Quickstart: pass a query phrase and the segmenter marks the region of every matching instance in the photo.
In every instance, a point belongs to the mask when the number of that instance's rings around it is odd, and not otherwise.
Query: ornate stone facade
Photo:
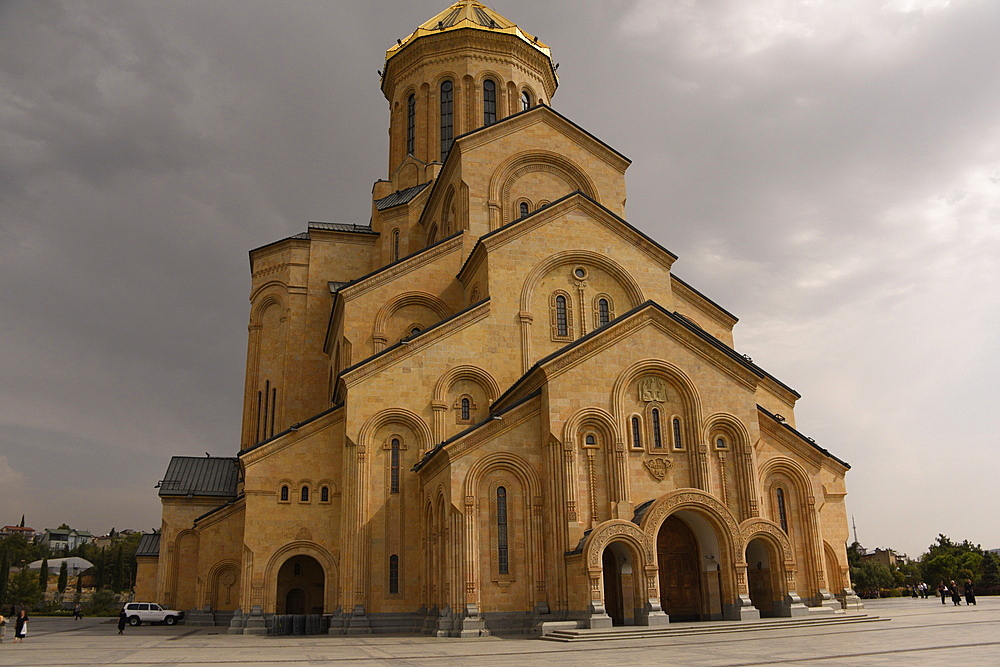
[[[852,595],[846,576],[845,464],[794,429],[796,392],[732,349],[735,317],[671,273],[676,256],[624,219],[626,158],[551,108],[558,79],[547,46],[483,5],[465,0],[447,9],[389,50],[381,80],[390,109],[389,175],[374,185],[371,226],[322,224],[251,252],[251,307],[242,435],[232,483],[215,488],[197,476],[198,461],[172,461],[189,476],[161,488],[163,515],[159,553],[143,555],[139,587],[174,608],[235,613],[231,632],[261,633],[268,614],[330,614],[332,632],[355,633],[421,630],[435,635],[468,636],[530,631],[542,620],[576,619],[591,626],[664,623],[670,618],[743,619],[764,615],[794,615]]]

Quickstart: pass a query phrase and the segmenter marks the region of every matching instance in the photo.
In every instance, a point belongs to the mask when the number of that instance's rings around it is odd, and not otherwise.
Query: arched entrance
[[[773,582],[777,567],[777,563],[772,557],[771,551],[762,539],[756,538],[749,541],[746,550],[747,574],[749,593],[752,605],[760,612],[760,617],[771,617],[776,616],[774,586]]]
[[[602,563],[605,611],[611,618],[614,626],[635,625],[636,585],[632,552],[623,542],[610,542],[602,553]]]
[[[324,595],[325,573],[320,563],[314,558],[304,555],[296,555],[285,561],[279,570],[277,578],[276,614],[324,614]]]
[[[672,621],[700,620],[702,612],[701,568],[698,543],[694,534],[685,522],[675,515],[665,519],[658,532],[656,542],[661,600],[661,605]]]

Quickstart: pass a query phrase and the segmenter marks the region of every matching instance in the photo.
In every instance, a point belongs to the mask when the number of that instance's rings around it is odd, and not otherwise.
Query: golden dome
[[[468,28],[515,35],[536,49],[547,57],[551,58],[550,48],[539,41],[537,37],[522,30],[515,24],[476,0],[460,0],[418,27],[415,31],[387,50],[386,55],[387,61],[414,40],[427,35],[459,29]]]

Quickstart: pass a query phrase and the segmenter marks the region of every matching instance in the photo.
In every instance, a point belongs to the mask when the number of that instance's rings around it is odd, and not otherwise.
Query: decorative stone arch
[[[749,431],[743,423],[735,416],[729,413],[717,412],[705,418],[702,436],[704,441],[708,443],[710,448],[716,448],[715,442],[711,439],[714,434],[720,432],[728,437],[727,447],[735,452],[740,452],[751,443]]]
[[[532,362],[530,338],[530,328],[535,317],[530,309],[536,286],[549,272],[564,265],[585,264],[599,268],[611,275],[619,284],[629,297],[630,305],[623,310],[628,310],[641,304],[644,300],[641,289],[635,280],[624,267],[605,255],[585,250],[567,250],[552,255],[538,263],[526,276],[523,283],[519,303],[520,311],[522,359],[523,372],[527,372]],[[538,318],[543,322],[543,326],[547,325],[549,318]]]
[[[508,80],[495,70],[488,69],[480,72],[475,79],[476,101],[474,107],[474,112],[479,123],[474,125],[480,128],[484,110],[484,80],[491,79],[495,83],[496,107],[496,122],[507,116],[507,101]]]
[[[337,606],[338,572],[338,564],[334,556],[326,549],[320,545],[310,541],[298,540],[284,545],[273,552],[264,570],[263,607],[264,613],[276,613],[276,596],[279,570],[286,561],[295,556],[308,556],[314,558],[324,570],[324,609],[326,613],[332,612]]]
[[[530,150],[511,156],[497,167],[492,176],[489,185],[489,204],[490,232],[516,219],[511,207],[511,187],[516,180],[525,174],[536,171],[545,171],[555,174],[594,200],[600,202],[600,197],[596,186],[586,171],[564,156],[550,151]]]
[[[604,409],[593,407],[585,407],[574,413],[565,423],[563,431],[563,444],[578,444],[577,439],[580,432],[586,425],[593,424],[599,430],[605,438],[604,442],[606,447],[614,449],[617,443],[621,442],[621,433],[612,415]]]
[[[837,596],[842,598],[846,589],[850,588],[849,572],[849,568],[841,564],[841,560],[836,551],[825,539],[823,543],[824,558],[827,571],[827,579],[828,589]]]
[[[773,545],[783,564],[794,569],[795,565],[795,557],[788,537],[776,523],[768,519],[757,517],[752,517],[742,522],[739,527],[739,533],[742,544],[738,547],[744,551],[747,544],[753,539],[762,538]]]
[[[395,296],[385,303],[375,315],[373,327],[373,342],[374,350],[377,354],[385,348],[387,341],[386,326],[392,315],[400,309],[407,306],[420,306],[430,310],[442,320],[449,316],[448,306],[438,297],[432,294],[424,292],[410,291]]]
[[[487,398],[487,407],[500,396],[501,390],[498,384],[491,374],[481,368],[467,364],[453,367],[440,376],[434,388],[432,398],[433,424],[434,441],[440,441],[445,439],[447,412],[450,407],[448,403],[448,393],[456,383],[463,380],[472,382],[481,387]]]
[[[530,603],[548,604],[537,597],[545,591],[544,581],[545,575],[541,507],[542,493],[540,481],[528,462],[515,454],[508,452],[495,452],[486,455],[471,466],[466,476],[463,488],[465,499],[465,539],[467,556],[465,590],[465,617],[478,618],[481,607],[481,589],[484,576],[481,566],[481,535],[477,525],[482,502],[489,500],[480,497],[478,492],[487,474],[499,470],[507,472],[519,482],[524,493],[526,573]]]
[[[277,306],[283,318],[286,312],[286,306],[281,294],[274,291],[263,294],[268,287],[272,287],[276,286],[282,289],[286,287],[283,283],[272,281],[257,290],[257,295],[264,294],[260,298],[251,308],[250,321],[251,326],[255,325],[260,326],[261,322],[261,316],[266,309],[272,306]],[[250,299],[252,300],[257,297],[255,296]]]
[[[610,624],[611,620],[607,615],[609,603],[605,582],[609,573],[604,572],[604,550],[621,544],[633,558],[632,569],[636,598],[641,598],[642,604],[637,600],[631,605],[624,599],[623,604],[637,610],[641,607],[642,611],[635,619],[635,623],[651,625],[669,620],[662,614],[659,598],[658,570],[654,544],[647,533],[630,521],[614,519],[602,523],[590,532],[583,544],[583,565],[589,588],[589,608],[591,628]]]
[[[198,607],[201,592],[199,589],[205,584],[201,581],[192,576],[181,576],[181,568],[187,568],[197,561],[200,550],[200,531],[196,529],[187,529],[179,531],[173,539],[170,552],[172,557],[171,570],[171,584],[167,589],[172,591],[173,599],[165,601],[167,605],[180,609],[192,609]]]
[[[795,589],[795,579],[796,563],[793,549],[787,535],[776,523],[767,519],[753,517],[744,521],[740,526],[742,563],[737,565],[746,572],[748,588],[748,597],[753,605],[765,616],[792,616],[792,607],[801,609]],[[762,546],[764,555],[760,558],[767,561],[767,569],[761,573],[762,562],[749,557],[749,552],[755,548],[760,555]],[[760,595],[769,591],[770,595]],[[757,604],[753,603],[756,596]],[[755,540],[761,544],[754,544]]]
[[[807,604],[821,604],[820,600],[829,594],[826,589],[826,577],[823,552],[816,519],[815,498],[808,473],[798,462],[788,456],[779,456],[766,461],[759,467],[759,476],[768,512],[772,511],[775,489],[780,486],[776,478],[780,476],[787,480],[796,497],[797,504],[794,508],[798,514],[798,524],[801,534],[792,531],[791,541],[794,547],[799,543],[805,560],[796,559],[797,568],[794,588],[805,598]]]
[[[433,438],[431,431],[424,420],[414,412],[401,408],[389,408],[380,411],[368,418],[359,430],[358,437],[358,445],[368,448],[365,451],[375,451],[377,443],[373,441],[376,431],[383,426],[394,423],[399,423],[408,427],[415,435],[418,441],[416,445],[421,453],[429,446]]]
[[[205,597],[205,604],[210,605],[213,610],[232,610],[239,607],[240,597],[240,563],[234,559],[225,559],[217,562],[210,569],[207,575],[208,588]]]
[[[743,544],[738,522],[729,509],[714,496],[700,489],[688,488],[672,491],[657,499],[644,511],[639,525],[654,546],[661,527],[667,518],[680,512],[689,511],[708,524],[714,533],[714,537],[719,553],[713,555],[718,565],[720,590],[724,615],[728,618],[739,618],[739,609],[744,605],[742,598],[747,592],[746,583],[745,562],[742,554]]]
[[[440,214],[441,225],[439,233],[444,239],[464,227],[461,225],[457,224],[460,216],[460,211],[456,210],[453,216],[451,210],[455,203],[457,189],[454,184],[450,184],[444,196]]]

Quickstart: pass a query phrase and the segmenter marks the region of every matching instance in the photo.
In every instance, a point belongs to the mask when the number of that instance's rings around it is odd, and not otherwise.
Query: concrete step
[[[655,627],[647,626],[624,626],[602,629],[556,629],[550,634],[543,635],[540,639],[563,642],[600,641],[627,639],[641,639],[729,633],[787,629],[831,625],[845,625],[890,620],[864,614],[837,615],[826,614],[821,616],[811,616],[781,619],[766,619],[755,621],[716,621]]]

